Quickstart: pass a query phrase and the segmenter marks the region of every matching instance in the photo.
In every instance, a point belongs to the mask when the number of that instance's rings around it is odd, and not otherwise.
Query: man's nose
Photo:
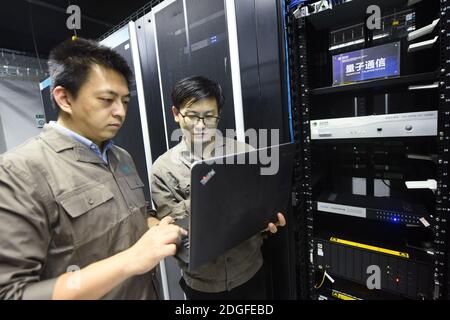
[[[114,103],[113,114],[114,117],[119,117],[122,119],[125,117],[126,113],[126,108],[125,103],[121,101],[118,101]]]
[[[198,119],[198,121],[196,121],[195,126],[196,129],[204,129],[206,126],[204,122],[204,119]]]

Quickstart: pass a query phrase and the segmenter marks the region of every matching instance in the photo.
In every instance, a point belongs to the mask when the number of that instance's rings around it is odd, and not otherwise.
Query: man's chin
[[[211,136],[208,134],[195,134],[191,136],[193,141],[198,143],[203,142],[207,142],[211,140]]]
[[[203,143],[204,141],[203,137],[194,136],[191,141],[194,143]]]
[[[116,136],[117,132],[113,132],[115,133],[107,133],[103,134],[101,138],[102,138],[103,141],[107,141],[112,139]]]

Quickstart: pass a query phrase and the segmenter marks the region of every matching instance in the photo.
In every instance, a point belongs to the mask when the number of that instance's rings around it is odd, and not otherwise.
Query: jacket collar
[[[64,134],[60,132],[56,129],[46,124],[43,129],[39,137],[57,153],[60,153],[67,150],[73,150],[73,153],[76,160],[82,162],[94,163],[103,164],[104,162],[93,152],[83,144]],[[113,148],[109,151],[113,152]]]

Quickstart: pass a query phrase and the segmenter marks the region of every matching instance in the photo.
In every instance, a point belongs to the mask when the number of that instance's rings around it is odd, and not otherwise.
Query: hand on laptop
[[[282,213],[278,213],[277,215],[278,219],[278,222],[274,224],[274,223],[271,222],[269,223],[267,228],[262,231],[263,232],[269,232],[274,234],[275,233],[279,230],[278,229],[277,227],[284,227],[286,224],[286,220],[283,214]]]
[[[154,268],[163,258],[174,255],[176,252],[176,247],[180,242],[182,237],[188,235],[187,231],[178,226],[173,224],[173,219],[170,217],[165,217],[156,225],[150,229],[130,248],[123,253],[130,265],[126,268],[127,273],[133,276],[142,274],[147,272]]]

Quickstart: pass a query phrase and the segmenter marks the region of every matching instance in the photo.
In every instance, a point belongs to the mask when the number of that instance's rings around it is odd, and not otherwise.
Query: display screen
[[[378,78],[398,76],[400,75],[400,42],[395,42],[387,44],[355,51],[333,56],[333,86]]]

